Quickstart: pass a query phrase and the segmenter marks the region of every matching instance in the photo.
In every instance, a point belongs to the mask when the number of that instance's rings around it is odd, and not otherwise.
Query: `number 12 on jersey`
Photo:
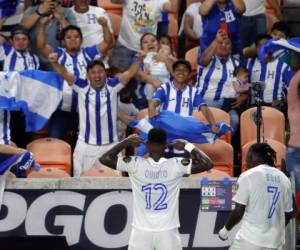
[[[160,183],[156,183],[158,184],[149,184],[142,186],[142,190],[141,191],[145,193],[146,207],[146,209],[152,209],[155,211],[157,211],[167,209],[167,203],[165,202],[168,192],[167,188],[164,184]],[[158,198],[155,200],[152,199],[152,196],[153,192],[157,192],[158,191],[160,193]]]
[[[273,215],[275,211],[275,207],[279,199],[280,191],[278,191],[278,187],[272,186],[268,186],[267,188],[267,192],[273,194],[272,203],[270,209],[269,208],[268,218],[272,218]]]

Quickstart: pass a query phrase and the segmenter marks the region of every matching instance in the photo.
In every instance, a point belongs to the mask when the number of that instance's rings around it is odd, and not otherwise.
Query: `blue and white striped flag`
[[[137,128],[142,132],[140,135],[143,140],[146,141],[149,130],[154,127],[164,129],[167,133],[168,138],[167,139],[169,144],[176,139],[184,139],[190,142],[195,143],[201,144],[206,143],[212,143],[218,138],[228,132],[232,132],[232,128],[227,124],[222,122],[218,122],[217,126],[220,130],[218,134],[212,133],[211,125],[205,124],[193,117],[184,117],[177,114],[173,112],[167,111],[161,111],[158,116],[149,119],[147,118],[137,121],[131,122],[129,126]],[[143,155],[147,152],[145,146],[141,145],[138,150],[138,155]]]
[[[270,52],[276,55],[276,53],[280,53],[283,51],[292,50],[298,52],[300,52],[300,37],[293,37],[295,38],[286,39],[271,39],[264,43],[261,47],[258,54],[258,58],[260,61],[264,61],[268,56],[268,55]]]
[[[36,163],[33,159],[32,153],[28,152],[18,154],[10,157],[4,161],[0,163],[0,209],[1,211],[1,206],[3,199],[3,195],[5,187],[6,177],[7,174],[13,166],[17,166],[21,170],[25,170],[31,168],[32,168],[36,171],[39,171],[40,167],[40,165]]]
[[[54,111],[56,110],[62,99],[62,94],[63,80],[56,72],[47,72],[36,70],[27,70],[29,71],[14,72],[16,71],[8,72],[0,72],[0,108],[8,110],[22,110],[26,117],[26,131],[36,131],[42,129]]]

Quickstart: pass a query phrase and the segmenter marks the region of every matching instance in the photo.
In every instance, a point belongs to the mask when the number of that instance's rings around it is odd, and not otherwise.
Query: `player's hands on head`
[[[128,145],[129,146],[133,146],[135,147],[141,144],[144,144],[143,140],[136,134],[131,134],[133,135],[128,136],[125,140]]]
[[[56,53],[50,53],[48,57],[49,61],[52,63],[57,63],[58,61],[58,54]]]
[[[173,147],[177,150],[184,150],[185,145],[189,142],[188,141],[181,139],[175,139],[177,140],[173,140],[172,143],[171,143],[167,146],[171,146]]]

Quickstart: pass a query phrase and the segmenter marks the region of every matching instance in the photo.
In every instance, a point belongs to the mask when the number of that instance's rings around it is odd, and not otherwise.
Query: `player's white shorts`
[[[268,248],[255,245],[244,239],[240,237],[236,238],[235,238],[229,250],[282,250],[282,247],[278,248]]]
[[[77,140],[76,146],[73,155],[73,174],[75,177],[79,177],[82,173],[88,170],[93,167],[100,167],[101,165],[98,161],[99,156],[100,157],[115,145],[117,143],[113,143],[105,145],[97,146],[99,145],[90,145],[80,140]]]
[[[182,250],[181,241],[181,239],[177,228],[166,231],[162,231],[156,232],[140,230],[133,227],[130,236],[128,250]]]

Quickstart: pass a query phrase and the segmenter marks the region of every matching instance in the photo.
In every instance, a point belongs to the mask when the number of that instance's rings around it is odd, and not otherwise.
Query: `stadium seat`
[[[108,13],[108,15],[110,19],[112,25],[113,33],[114,36],[116,40],[119,34],[120,30],[120,29],[122,18],[120,15],[112,13]]]
[[[286,155],[286,147],[284,144],[272,139],[266,139],[264,142],[268,143],[276,152],[276,167],[280,169],[281,169],[282,165],[282,160],[284,160]],[[255,141],[257,140],[253,140],[249,142],[242,147],[242,172],[246,171],[247,170],[246,159],[247,154],[250,147],[252,145],[257,142]]]
[[[213,144],[195,144],[196,146],[210,157],[213,162],[214,166],[213,168],[217,170],[222,171],[228,174],[229,176],[233,176],[234,172],[233,167],[233,148],[231,145],[224,141],[219,139]]]
[[[63,170],[57,168],[45,167],[43,168],[42,168],[38,171],[34,171],[30,172],[27,176],[27,178],[67,178],[71,176],[66,172]]]
[[[267,139],[273,139],[278,141],[284,144],[285,142],[285,119],[283,113],[273,108],[262,106],[262,120],[261,133],[261,137]],[[256,107],[247,110],[242,113],[240,119],[240,129],[241,133],[240,137],[241,147],[242,147],[247,143],[253,140],[257,140],[256,126],[255,122],[255,118]]]
[[[81,177],[122,177],[122,172],[115,170],[112,169],[105,166],[101,166],[101,168],[92,168],[89,170],[81,174]]]
[[[177,55],[178,53],[178,21],[173,15],[169,15],[168,33],[168,34],[171,39],[174,50]]]
[[[97,0],[97,5],[102,8],[106,10],[109,14],[110,13],[116,14],[122,16],[123,7],[122,4],[115,4],[113,3],[109,0]]]
[[[216,121],[221,121],[230,125],[230,115],[226,112],[218,108],[213,107],[209,107],[214,116]],[[193,116],[197,119],[205,123],[209,123],[208,122],[203,115],[201,111],[193,111]],[[219,138],[230,144],[231,142],[231,133],[227,133],[221,137]]]
[[[212,170],[190,175],[191,178],[195,178],[200,179],[206,177],[210,179],[223,179],[225,177],[229,177],[231,176],[227,173],[226,172],[215,169],[212,169]]]
[[[63,170],[71,176],[71,148],[69,144],[62,140],[53,138],[41,138],[43,139],[38,139],[32,142],[27,145],[27,149],[34,154],[35,161],[40,164],[42,168],[45,167],[59,168],[59,169]]]
[[[192,69],[192,74],[195,75],[197,74],[197,65],[198,67],[197,61],[199,50],[199,46],[197,47],[195,47],[187,51],[185,55],[185,59],[191,63]]]

